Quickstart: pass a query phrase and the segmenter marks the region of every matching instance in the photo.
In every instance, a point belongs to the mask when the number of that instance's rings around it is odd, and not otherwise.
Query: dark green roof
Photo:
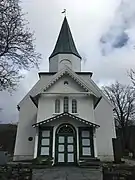
[[[67,18],[65,17],[60,31],[57,42],[56,43],[55,47],[50,57],[48,58],[51,58],[56,55],[59,54],[73,54],[80,58],[81,58],[81,57],[78,52],[75,45],[70,29],[67,21]]]

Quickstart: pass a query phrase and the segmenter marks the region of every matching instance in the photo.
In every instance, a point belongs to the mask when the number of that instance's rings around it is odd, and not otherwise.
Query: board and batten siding
[[[20,109],[19,113],[19,117],[17,131],[15,146],[14,153],[14,160],[18,160],[33,159],[34,155],[34,147],[35,143],[36,129],[33,128],[32,125],[37,122],[37,108],[33,103],[30,98],[30,94],[32,96],[34,96],[41,92],[43,88],[44,88],[51,78],[50,74],[43,77],[45,78],[40,79],[26,95],[21,101],[19,104]],[[30,137],[34,137],[32,141],[28,141],[29,136]]]
[[[35,106],[30,99],[26,99],[28,100],[24,102],[26,103],[22,105],[19,112],[19,119],[17,131],[15,147],[14,154],[14,160],[18,160],[33,159],[34,155],[34,149],[35,141],[36,129],[32,127],[32,123],[33,125],[36,121],[37,108]],[[31,137],[34,139],[31,141],[29,141],[28,138]]]
[[[100,125],[100,128],[97,129],[96,134],[97,152],[99,158],[104,161],[109,161],[113,160],[113,153],[112,138],[116,138],[115,128],[114,121],[113,113],[113,109],[109,104],[103,97],[100,102],[96,108],[95,111],[95,119],[96,123]]]

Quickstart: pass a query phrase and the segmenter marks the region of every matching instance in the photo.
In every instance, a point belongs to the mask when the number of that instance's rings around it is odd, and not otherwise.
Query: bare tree
[[[131,69],[129,73],[128,73],[132,83],[135,89],[135,70]]]
[[[135,94],[134,89],[130,86],[124,85],[119,83],[119,82],[115,82],[117,83],[113,84],[110,86],[103,87],[103,90],[104,92],[107,96],[111,102],[114,106],[114,116],[116,127],[120,128],[121,130],[122,135],[122,139],[124,147],[125,148],[127,141],[126,131],[128,126],[131,125],[135,117]]]
[[[0,91],[5,90],[9,90],[14,89],[18,82],[22,76],[20,76],[20,70],[24,69],[28,70],[33,67],[38,67],[40,58],[41,58],[40,54],[36,53],[35,51],[35,47],[33,44],[33,35],[27,27],[27,22],[24,18],[24,16],[21,11],[21,6],[20,8],[19,0],[0,0]]]

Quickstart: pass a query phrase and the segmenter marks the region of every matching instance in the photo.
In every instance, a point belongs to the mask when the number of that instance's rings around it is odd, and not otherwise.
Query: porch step
[[[102,171],[101,169],[96,169],[87,168],[71,167],[51,167],[53,168],[41,169],[33,169],[33,173],[32,180],[63,180],[103,180],[103,176]]]
[[[89,167],[93,169],[97,169],[100,168],[101,164],[100,160],[96,158],[80,158],[79,162],[79,166],[82,167]]]
[[[100,162],[100,159],[91,157],[80,157],[80,160],[91,161],[96,162],[94,161],[99,162]]]

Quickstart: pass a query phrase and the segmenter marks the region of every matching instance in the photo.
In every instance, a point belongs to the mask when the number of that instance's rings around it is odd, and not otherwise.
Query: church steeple
[[[75,45],[70,29],[68,24],[66,16],[65,16],[60,32],[58,38],[54,49],[50,57],[48,58],[51,58],[58,54],[73,54],[80,58],[81,58],[81,57],[78,52]]]
[[[67,18],[65,17],[59,34],[55,47],[52,53],[49,58],[49,71],[52,72],[58,72],[58,71],[66,66],[70,67],[73,71],[77,72],[81,71],[81,57],[78,52],[75,45],[70,29],[67,20]]]

